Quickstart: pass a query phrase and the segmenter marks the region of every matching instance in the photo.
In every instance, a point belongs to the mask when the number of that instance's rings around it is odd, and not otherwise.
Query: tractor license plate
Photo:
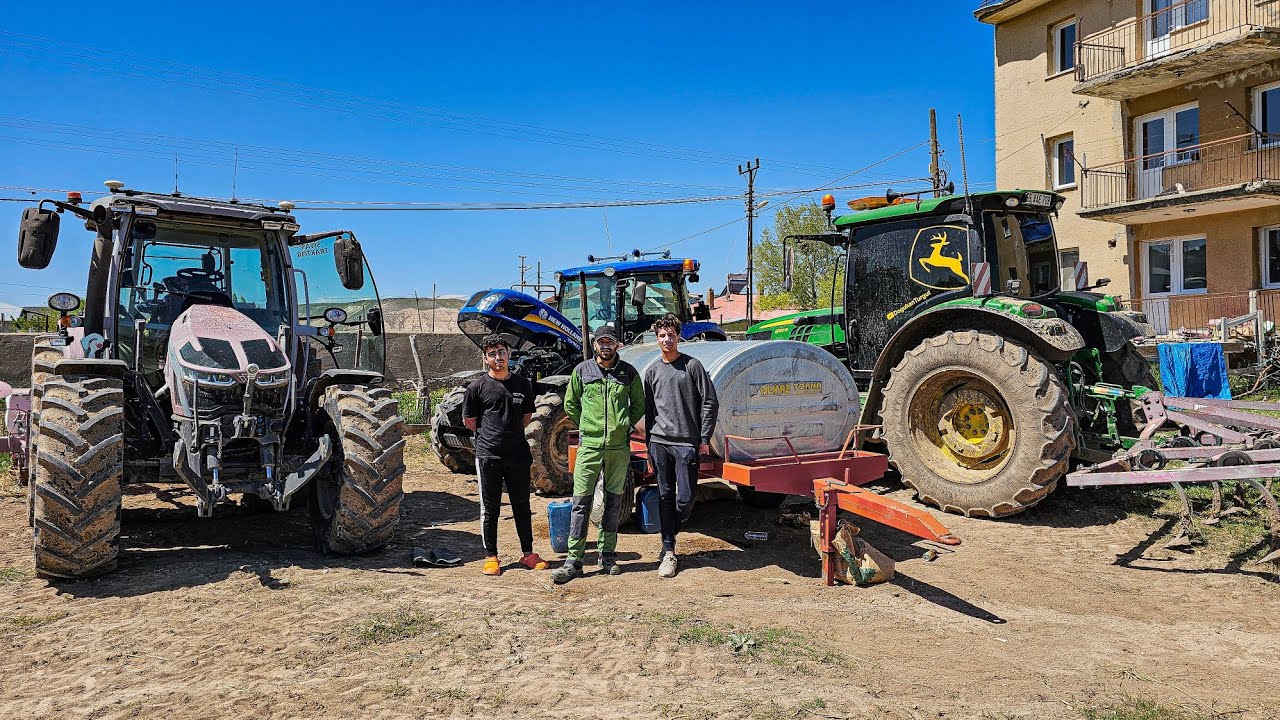
[[[1029,192],[1025,194],[1025,204],[1032,207],[1052,208],[1052,196],[1045,193]]]

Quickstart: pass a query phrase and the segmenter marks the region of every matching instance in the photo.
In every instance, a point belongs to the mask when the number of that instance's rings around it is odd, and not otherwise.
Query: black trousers
[[[476,463],[480,500],[483,547],[487,555],[497,555],[497,525],[502,505],[501,500],[504,486],[507,493],[518,535],[522,553],[532,552],[533,540],[530,501],[530,475],[531,457],[509,459],[501,458],[477,458]]]
[[[650,458],[654,465],[659,492],[659,514],[663,552],[674,551],[677,534],[692,513],[700,459],[698,449],[694,447],[650,442],[648,446]]]

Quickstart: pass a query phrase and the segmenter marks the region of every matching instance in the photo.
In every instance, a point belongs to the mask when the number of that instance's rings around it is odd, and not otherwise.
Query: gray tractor
[[[84,302],[68,292],[52,296],[49,307],[61,313],[59,333],[38,337],[33,350],[29,421],[21,482],[27,485],[36,571],[42,576],[75,578],[108,572],[117,565],[123,484],[181,482],[191,489],[199,517],[213,517],[215,506],[238,495],[241,504],[264,511],[284,511],[301,492],[306,498],[319,551],[346,555],[379,549],[391,540],[399,519],[403,471],[403,421],[388,390],[380,388],[384,358],[381,306],[357,239],[347,230],[303,236],[287,202],[275,207],[133,191],[108,180],[109,194],[87,205],[74,193],[66,201],[44,200],[23,212],[18,249],[19,263],[30,270],[47,268],[56,247],[61,217],[71,214],[94,235]]]

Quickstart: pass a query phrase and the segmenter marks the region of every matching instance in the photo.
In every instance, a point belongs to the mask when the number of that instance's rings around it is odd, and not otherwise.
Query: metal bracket
[[[278,493],[272,500],[276,509],[282,511],[288,508],[290,497],[308,483],[327,463],[332,454],[332,443],[328,435],[321,435],[319,439],[319,445],[316,451],[297,469],[285,477],[283,485]]]

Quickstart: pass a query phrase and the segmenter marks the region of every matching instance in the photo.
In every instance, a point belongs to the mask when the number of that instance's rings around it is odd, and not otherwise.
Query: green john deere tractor
[[[886,444],[891,462],[923,501],[950,512],[995,517],[1019,513],[1054,490],[1073,457],[1097,462],[1132,444],[1142,425],[1141,398],[1155,383],[1148,365],[1130,340],[1153,333],[1142,314],[1122,310],[1118,298],[1092,291],[1107,284],[1106,278],[1083,290],[1062,290],[1053,219],[1065,199],[1051,192],[1017,190],[922,199],[890,195],[866,210],[832,219],[829,232],[787,239],[825,242],[843,250],[844,295],[842,308],[811,311],[758,323],[747,331],[750,339],[799,339],[825,346],[843,358],[865,392],[862,423],[883,426],[868,439]],[[835,201],[828,195],[823,204],[829,216]]]

